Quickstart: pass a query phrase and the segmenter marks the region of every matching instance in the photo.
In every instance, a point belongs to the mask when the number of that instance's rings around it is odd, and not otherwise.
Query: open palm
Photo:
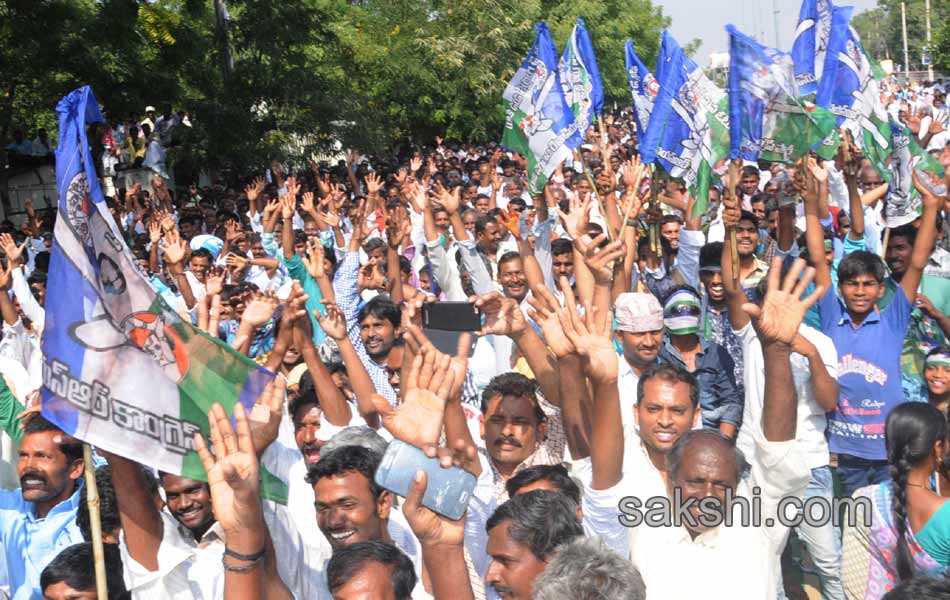
[[[797,259],[780,285],[781,257],[774,257],[768,276],[768,290],[761,306],[744,303],[743,308],[749,315],[759,338],[763,344],[776,342],[791,344],[795,338],[806,313],[812,305],[817,302],[824,290],[820,285],[806,298],[802,298],[802,294],[814,277],[814,269],[810,267],[806,270],[804,260]],[[799,278],[804,269],[804,275]]]

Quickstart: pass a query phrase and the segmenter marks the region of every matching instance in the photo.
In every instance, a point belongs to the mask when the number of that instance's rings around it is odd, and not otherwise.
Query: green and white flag
[[[536,39],[529,53],[503,93],[506,115],[505,128],[501,142],[503,146],[526,157],[528,166],[529,190],[531,194],[539,194],[559,164],[572,156],[572,149],[583,143],[573,113],[565,100],[559,75],[557,54],[546,23],[541,23],[536,26]]]

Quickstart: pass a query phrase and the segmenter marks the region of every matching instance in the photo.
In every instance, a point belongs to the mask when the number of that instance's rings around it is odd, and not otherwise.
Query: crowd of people
[[[109,598],[244,599],[638,599],[802,597],[800,571],[814,573],[822,599],[950,598],[950,432],[950,207],[946,183],[913,174],[923,213],[910,224],[887,229],[883,218],[890,174],[878,172],[846,138],[834,162],[807,156],[795,164],[735,164],[737,184],[713,186],[703,215],[684,186],[639,163],[633,118],[626,111],[606,118],[606,138],[591,130],[583,147],[556,171],[540,195],[527,193],[525,158],[498,146],[442,141],[393,156],[360,156],[293,169],[278,162],[235,187],[175,188],[156,173],[149,193],[134,185],[105,200],[138,266],[168,305],[197,327],[277,374],[250,411],[237,404],[231,418],[219,404],[207,415],[211,436],[194,440],[208,482],[152,470],[99,449],[95,459]],[[95,581],[82,445],[39,414],[45,298],[46,280],[54,216],[28,206],[23,226],[1,228],[0,427],[18,448],[0,502],[4,593],[15,600],[94,598]],[[943,165],[950,165],[945,94],[939,86],[885,87],[886,103]],[[476,482],[460,520],[435,513],[425,490],[440,468],[467,471]],[[422,449],[433,465],[414,474],[405,498],[382,486],[377,473],[393,440]],[[434,303],[470,303],[481,318],[476,332],[434,330],[422,319]],[[850,519],[795,519],[788,500],[831,502],[853,497]],[[108,146],[126,163],[147,159],[138,129],[130,125]],[[752,500],[759,512],[731,524],[736,498]],[[261,490],[275,480],[287,485],[286,503],[270,499]],[[160,135],[169,111],[144,137]]]

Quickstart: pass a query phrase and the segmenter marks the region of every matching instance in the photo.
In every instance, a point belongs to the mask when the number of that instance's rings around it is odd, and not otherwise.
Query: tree
[[[878,7],[854,17],[853,24],[857,30],[867,51],[878,59],[890,57],[896,64],[902,65],[904,61],[902,23],[901,0],[878,0]],[[905,0],[908,41],[908,55],[910,70],[923,70],[922,56],[926,41],[925,0]],[[937,28],[950,19],[950,3],[931,0],[931,23]],[[934,33],[934,42],[937,42],[937,29]]]

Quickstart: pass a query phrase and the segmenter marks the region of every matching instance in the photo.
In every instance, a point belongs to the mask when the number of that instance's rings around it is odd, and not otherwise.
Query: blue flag
[[[831,21],[832,25],[829,35],[815,102],[819,107],[832,108],[832,104],[836,99],[839,105],[844,101],[850,104],[854,93],[860,89],[860,83],[856,74],[852,77],[845,71],[839,71],[839,65],[842,60],[847,61],[854,57],[847,54],[847,43],[851,37],[850,24],[853,7],[833,7]],[[840,124],[842,115],[838,115]]]
[[[794,64],[794,73],[795,79],[801,95],[816,94],[825,62],[829,37],[832,29],[832,5],[830,0],[803,0],[791,53]]]
[[[558,66],[560,79],[565,99],[575,116],[579,133],[584,134],[593,122],[593,115],[602,115],[604,96],[601,77],[597,65],[591,41],[583,20],[579,17],[571,35],[567,42],[561,59]]]
[[[659,90],[659,85],[653,74],[644,64],[636,53],[631,40],[627,39],[625,45],[625,64],[633,102],[634,114],[634,119],[637,129],[638,140],[643,140]]]
[[[761,159],[791,164],[806,153],[822,144],[835,129],[835,119],[831,113],[802,98],[795,80],[793,63],[790,55],[765,46],[738,31],[733,25],[727,25],[730,36],[729,102],[730,138],[730,157],[753,161]]]
[[[657,69],[659,91],[641,147],[641,158],[646,164],[657,160],[672,177],[681,178],[696,200],[693,212],[704,212],[706,198],[714,167],[726,157],[728,149],[728,105],[724,92],[712,83],[691,59],[687,57],[669,32],[663,32]]]
[[[529,191],[533,194],[541,193],[549,177],[561,162],[572,156],[572,149],[583,143],[572,111],[565,101],[558,71],[558,60],[555,47],[546,24],[541,23],[536,25],[537,34],[533,46],[503,93],[506,115],[505,127],[501,144],[511,150],[524,155],[528,163]]]

